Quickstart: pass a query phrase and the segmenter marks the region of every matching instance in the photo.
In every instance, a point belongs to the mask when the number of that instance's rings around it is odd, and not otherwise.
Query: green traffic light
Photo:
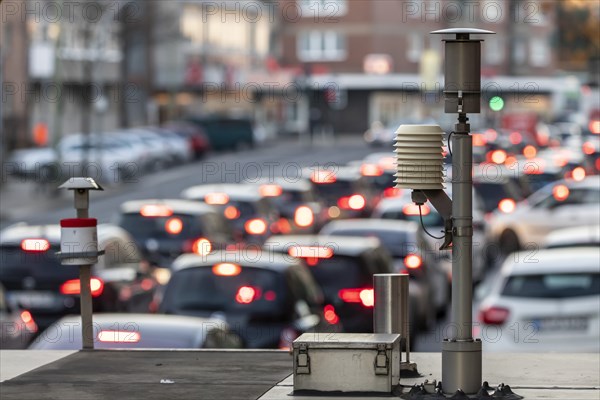
[[[501,111],[504,107],[504,101],[501,97],[497,96],[495,96],[490,99],[489,104],[490,109],[494,111]]]

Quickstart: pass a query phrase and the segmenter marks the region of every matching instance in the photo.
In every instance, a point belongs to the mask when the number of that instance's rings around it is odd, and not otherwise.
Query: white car
[[[600,247],[600,225],[593,225],[591,226],[587,226],[563,229],[558,230],[553,232],[546,237],[545,248],[559,248],[581,246]]]
[[[492,275],[477,288],[476,296],[480,301],[475,313],[474,336],[481,337],[483,344],[483,351],[514,352],[583,352],[598,353],[600,349],[600,248],[580,247],[518,252],[507,258],[497,275]]]
[[[534,193],[523,202],[517,203],[512,212],[494,212],[487,226],[488,230],[487,234],[489,240],[498,243],[501,253],[505,255],[521,249],[534,249],[543,246],[547,235],[555,230],[565,228],[600,224],[600,176],[592,176],[580,181],[562,180],[546,186]]]

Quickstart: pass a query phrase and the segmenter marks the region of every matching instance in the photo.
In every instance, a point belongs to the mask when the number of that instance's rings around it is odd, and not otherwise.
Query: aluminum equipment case
[[[400,334],[364,334],[342,333],[304,333],[293,342],[294,391],[349,392],[364,392],[389,393],[398,385],[400,377]]]

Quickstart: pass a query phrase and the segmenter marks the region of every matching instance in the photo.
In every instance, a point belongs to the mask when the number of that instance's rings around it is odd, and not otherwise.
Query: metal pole
[[[453,172],[452,185],[453,189],[452,210],[453,219],[452,298],[452,321],[453,335],[442,343],[442,384],[444,393],[453,393],[460,389],[469,394],[476,393],[481,386],[482,378],[482,364],[481,341],[472,338],[472,237],[473,233],[472,222],[472,138],[469,134],[470,128],[466,114],[460,113],[452,139],[453,158],[452,163]]]
[[[94,350],[93,319],[93,311],[91,289],[91,265],[82,265],[79,269],[80,291],[80,308],[82,324],[82,350]],[[78,189],[74,191],[76,211],[77,211],[77,218],[89,218],[88,206],[89,202],[89,190]]]
[[[373,274],[374,294],[374,333],[390,333],[400,334],[401,338],[401,348],[404,346],[406,350],[406,363],[410,363],[410,345],[408,311],[408,274]]]

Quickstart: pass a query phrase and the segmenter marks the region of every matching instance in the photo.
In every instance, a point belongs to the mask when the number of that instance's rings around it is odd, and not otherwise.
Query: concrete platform
[[[52,351],[26,351],[0,350],[0,381],[0,396],[1,400],[20,399],[59,399],[64,400],[115,399],[201,399],[314,400],[339,398],[357,400],[362,397],[308,396],[293,396],[292,359],[286,351],[213,351],[207,350],[187,351],[169,351],[159,350],[72,352]],[[484,354],[483,376],[493,386],[502,383],[510,384],[514,391],[528,399],[600,400],[600,354],[551,354]],[[412,353],[411,361],[416,362],[422,375],[416,378],[402,378],[400,383],[407,388],[426,379],[440,379],[441,357],[440,353]],[[390,395],[368,399],[391,399]]]

